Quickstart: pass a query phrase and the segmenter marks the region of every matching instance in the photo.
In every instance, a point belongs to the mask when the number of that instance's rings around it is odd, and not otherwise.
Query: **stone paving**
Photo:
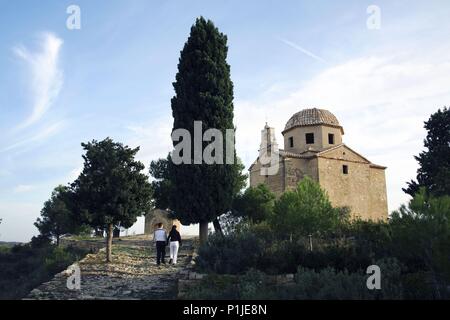
[[[100,249],[97,253],[89,254],[78,263],[81,273],[81,290],[68,290],[67,285],[67,280],[71,273],[66,270],[58,274],[50,281],[31,291],[27,299],[89,300],[94,299],[122,300],[149,299],[175,299],[177,295],[177,279],[190,268],[196,239],[192,238],[184,240],[179,252],[177,265],[156,265],[156,251],[150,236],[143,235],[139,236],[126,237],[114,241],[112,251],[113,263],[105,264],[105,249]],[[167,251],[166,259],[169,255],[168,246]]]

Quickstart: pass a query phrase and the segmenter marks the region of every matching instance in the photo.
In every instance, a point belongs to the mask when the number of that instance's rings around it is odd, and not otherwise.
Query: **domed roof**
[[[321,125],[327,125],[340,128],[343,133],[343,128],[339,123],[337,119],[332,113],[327,110],[321,109],[313,108],[311,109],[305,109],[298,112],[293,115],[287,122],[283,133],[293,128],[302,126]]]

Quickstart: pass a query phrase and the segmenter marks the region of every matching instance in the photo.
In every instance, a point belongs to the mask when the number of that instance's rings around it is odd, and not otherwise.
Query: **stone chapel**
[[[322,188],[327,192],[330,200],[334,206],[346,206],[350,208],[352,216],[368,220],[387,219],[388,213],[385,174],[386,167],[375,164],[343,143],[344,129],[332,113],[323,109],[312,108],[303,110],[293,115],[287,122],[282,134],[284,138],[284,149],[278,149],[274,129],[266,125],[262,131],[262,139],[261,148],[267,148],[267,153],[275,152],[278,161],[277,172],[268,174],[264,168],[270,165],[258,158],[249,168],[250,186],[256,186],[262,183],[266,184],[270,190],[279,196],[285,191],[294,188],[303,177],[308,176],[319,183]]]

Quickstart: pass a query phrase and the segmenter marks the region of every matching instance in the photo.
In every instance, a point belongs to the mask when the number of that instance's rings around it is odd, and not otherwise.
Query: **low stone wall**
[[[202,274],[188,269],[180,272],[178,276],[178,292],[177,299],[184,299],[189,289],[190,288],[199,284],[208,274]],[[295,274],[283,274],[281,275],[266,275],[266,280],[268,285],[273,286],[288,286],[295,285]],[[222,275],[232,279],[238,283],[239,275]]]
[[[86,250],[90,253],[97,253],[98,251],[106,246],[105,240],[101,239],[86,240],[66,239],[61,239],[61,246],[66,247],[72,246],[73,247],[82,249]]]
[[[185,269],[178,272],[177,277],[178,281],[177,286],[177,299],[185,299],[188,291],[191,287],[199,284],[209,274],[204,274],[194,271],[196,265],[195,260],[198,255],[198,248],[199,246],[198,243],[194,247],[192,254],[191,259],[189,263]],[[295,274],[282,274],[280,275],[266,275],[266,280],[267,285],[272,286],[290,286],[295,285]],[[230,279],[238,285],[239,275],[228,275],[220,275]]]

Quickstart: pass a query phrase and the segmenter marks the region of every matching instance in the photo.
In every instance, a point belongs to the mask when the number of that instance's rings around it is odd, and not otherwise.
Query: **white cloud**
[[[311,52],[305,49],[299,45],[288,40],[284,39],[280,39],[280,41],[281,41],[287,45],[297,50],[314,59],[320,62],[325,63],[327,62],[322,58]]]
[[[26,48],[22,46],[16,47],[14,49],[15,54],[26,62],[30,68],[31,78],[30,86],[32,95],[33,107],[31,115],[22,123],[17,128],[22,129],[31,125],[39,120],[48,110],[59,94],[63,83],[63,73],[58,64],[59,56],[63,40],[51,33],[45,33],[40,36],[40,49],[35,52],[31,52]]]
[[[136,157],[143,162],[147,168],[151,161],[159,158],[163,158],[167,157],[168,153],[173,149],[171,137],[172,125],[172,119],[169,114],[166,118],[157,119],[153,121],[143,124],[135,124],[127,126],[126,129],[130,131],[133,135],[126,143],[132,147],[140,146],[140,150]]]
[[[13,150],[18,148],[21,147],[27,146],[33,143],[36,143],[44,141],[48,138],[52,136],[57,133],[64,127],[65,123],[64,121],[60,121],[48,126],[47,126],[39,132],[33,136],[22,140],[6,147],[2,149],[0,149],[0,153]]]
[[[235,116],[237,128],[237,150],[247,166],[257,157],[261,131],[267,118],[271,126],[276,128],[278,144],[283,147],[281,132],[290,116],[301,109],[312,107],[328,109],[336,115],[343,126],[345,131],[344,142],[367,157],[374,162],[389,167],[386,172],[389,204],[389,209],[393,210],[409,198],[401,190],[407,181],[415,177],[417,165],[412,156],[419,153],[422,148],[422,141],[426,133],[423,127],[423,121],[427,120],[430,114],[450,102],[450,91],[448,84],[450,69],[450,61],[437,59],[433,62],[417,59],[407,59],[399,60],[391,58],[363,57],[326,69],[296,90],[287,91],[284,100],[269,100],[262,103],[253,101],[236,101],[235,106]]]
[[[17,185],[13,190],[14,193],[25,193],[33,190],[35,187],[31,185]]]
[[[4,177],[12,175],[10,174],[12,173],[8,170],[4,169],[0,169],[0,177]]]

